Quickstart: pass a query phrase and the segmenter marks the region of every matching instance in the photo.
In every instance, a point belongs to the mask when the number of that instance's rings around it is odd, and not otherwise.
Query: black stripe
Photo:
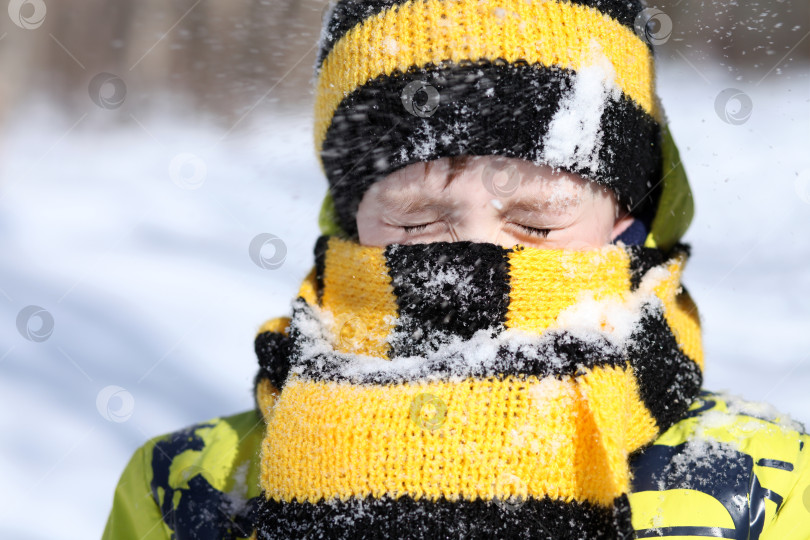
[[[277,389],[281,389],[288,375],[290,368],[290,339],[282,333],[274,332],[263,332],[257,335],[254,344],[255,351],[259,361],[260,369],[253,384],[255,384],[262,379],[267,378]]]
[[[355,213],[362,196],[370,185],[390,173],[411,163],[424,162],[454,155],[498,155],[540,162],[543,156],[543,141],[562,98],[571,92],[576,73],[557,67],[483,60],[479,62],[424,67],[377,77],[347,95],[337,108],[325,136],[321,157],[329,182],[340,224],[349,235],[356,235]],[[655,120],[629,98],[623,95],[617,100],[609,99],[601,120],[602,144],[599,152],[600,170],[594,173],[573,166],[571,171],[613,189],[622,204],[636,213],[643,209],[642,203],[655,194],[660,176],[660,130]],[[411,114],[403,104],[402,96],[407,85],[415,81],[427,82],[439,95],[438,105],[430,116]],[[421,106],[427,100],[425,90],[414,94],[414,101]]]
[[[638,330],[630,337],[627,350],[629,359],[638,379],[641,398],[655,419],[662,433],[677,421],[681,419],[697,396],[702,383],[702,374],[698,365],[682,352],[660,309],[650,305],[644,306]]]
[[[793,471],[794,467],[793,463],[788,462],[780,460],[772,459],[762,458],[757,461],[756,465],[766,467],[779,469],[787,471]]]
[[[767,498],[776,504],[778,510],[781,505],[782,505],[783,501],[783,497],[779,494],[773,491],[768,489],[764,489],[762,493],[763,497]]]
[[[732,529],[717,527],[687,526],[678,526],[674,527],[664,527],[640,530],[636,530],[636,538],[653,538],[677,536],[678,537],[694,537],[725,538],[734,539],[738,538],[736,531]]]
[[[316,65],[319,69],[337,42],[355,26],[388,8],[405,3],[407,0],[343,0],[338,2],[331,14],[330,20],[322,22],[325,26]],[[571,0],[571,3],[595,8],[633,30],[636,17],[641,13],[643,7],[639,0]],[[582,30],[587,33],[587,28]]]
[[[683,416],[680,420],[683,420],[700,416],[707,411],[714,409],[717,405],[717,401],[711,398],[715,395],[702,391],[697,399],[693,402],[693,406],[697,405],[694,409],[690,408]]]
[[[460,500],[453,502],[443,499],[434,502],[425,498],[417,499],[405,495],[395,499],[388,497],[326,501],[315,503],[290,502],[286,503],[265,499],[260,501],[258,509],[257,540],[296,539],[443,539],[448,538],[481,539],[603,539],[632,538],[631,512],[627,496],[618,497],[611,508],[604,508],[585,502],[565,502],[548,498],[498,502],[478,499],[474,501]]]
[[[318,304],[321,304],[323,295],[324,283],[326,252],[328,248],[329,236],[327,235],[323,235],[318,238],[315,245],[314,250],[316,276],[316,291]]]
[[[627,365],[624,356],[604,338],[595,338],[590,342],[585,342],[564,332],[549,332],[536,342],[528,343],[519,348],[514,345],[503,344],[494,351],[493,358],[482,361],[476,358],[480,351],[466,347],[466,354],[434,355],[421,359],[418,363],[408,362],[400,363],[401,369],[397,367],[397,360],[380,359],[373,361],[342,354],[330,355],[322,354],[306,357],[301,353],[303,349],[294,346],[291,354],[292,372],[297,376],[307,380],[376,385],[404,384],[419,381],[457,380],[461,378],[494,378],[500,381],[511,376],[524,380],[532,376],[539,378],[552,376],[560,379],[566,376],[582,376],[595,367],[621,367]]]
[[[625,248],[629,255],[630,263],[630,274],[631,290],[637,290],[643,276],[651,269],[664,263],[665,261],[664,255],[661,250],[652,248],[647,248],[637,245],[633,245]]]
[[[391,345],[390,357],[411,356],[423,356],[454,338],[469,339],[478,330],[491,330],[492,335],[502,332],[509,303],[509,275],[508,250],[493,244],[462,241],[411,245],[394,245],[386,248],[385,255],[398,308],[398,319]]]

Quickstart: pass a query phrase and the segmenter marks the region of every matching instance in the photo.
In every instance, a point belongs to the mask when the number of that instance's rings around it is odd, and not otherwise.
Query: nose
[[[477,243],[489,243],[511,248],[511,245],[502,230],[501,222],[487,215],[481,215],[472,220],[465,220],[465,223],[449,227],[451,235],[454,241],[469,241]]]

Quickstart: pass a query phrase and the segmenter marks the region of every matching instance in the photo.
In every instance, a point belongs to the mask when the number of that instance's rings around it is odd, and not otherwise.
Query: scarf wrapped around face
[[[256,378],[256,400],[268,425],[261,452],[262,502],[257,513],[256,538],[534,538],[567,539],[628,538],[633,536],[628,498],[631,480],[628,458],[681,418],[700,389],[703,359],[697,310],[679,282],[688,251],[679,245],[666,256],[653,248],[610,246],[594,251],[546,250],[464,242],[367,247],[326,235],[316,245],[316,264],[293,304],[292,317],[267,321],[255,339],[260,368]]]

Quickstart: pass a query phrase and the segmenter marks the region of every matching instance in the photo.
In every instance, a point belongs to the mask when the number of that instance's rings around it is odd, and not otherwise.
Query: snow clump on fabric
[[[594,173],[601,169],[599,158],[603,135],[600,128],[600,122],[609,99],[618,100],[622,94],[615,82],[616,73],[613,65],[601,50],[599,43],[592,39],[590,45],[590,62],[576,71],[573,87],[568,95],[563,97],[560,107],[552,119],[549,129],[543,141],[543,153],[542,160],[551,166],[576,170],[589,170]]]

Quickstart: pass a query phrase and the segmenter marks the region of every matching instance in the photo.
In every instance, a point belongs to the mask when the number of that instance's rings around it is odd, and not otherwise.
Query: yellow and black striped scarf
[[[291,318],[273,319],[264,324],[255,341],[261,368],[256,379],[256,399],[268,426],[261,450],[262,502],[257,513],[256,538],[521,538],[584,539],[633,537],[628,494],[631,479],[628,458],[681,418],[700,388],[703,360],[697,311],[679,282],[688,251],[680,245],[667,254],[650,248],[613,246],[591,251],[546,250],[465,242],[367,247],[335,237],[321,237],[316,247],[316,266],[301,287]]]

